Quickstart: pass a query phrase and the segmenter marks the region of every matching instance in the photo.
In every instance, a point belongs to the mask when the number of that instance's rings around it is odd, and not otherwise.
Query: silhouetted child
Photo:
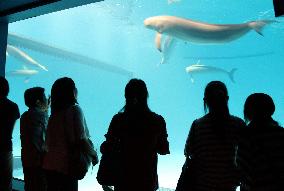
[[[42,168],[42,160],[44,152],[44,145],[45,135],[48,118],[48,112],[49,102],[46,97],[44,88],[39,87],[35,87],[26,90],[24,94],[25,104],[30,109],[22,114],[20,121],[21,145],[22,146],[21,153],[25,184],[25,191],[42,191],[46,189],[45,177]]]
[[[244,116],[245,120],[248,124],[244,132],[242,144],[239,146],[238,153],[238,159],[237,161],[243,173],[243,190],[252,191],[280,191],[284,190],[284,185],[283,187],[284,179],[284,130],[272,117],[275,110],[275,106],[273,100],[269,95],[262,93],[254,93],[247,98],[244,107]]]

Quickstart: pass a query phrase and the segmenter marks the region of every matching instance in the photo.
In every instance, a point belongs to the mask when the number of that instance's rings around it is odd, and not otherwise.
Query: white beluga
[[[6,72],[6,74],[5,75],[9,77],[9,76],[13,77],[17,77],[17,76],[21,77],[25,77],[25,78],[24,82],[27,83],[29,82],[30,77],[35,75],[39,73],[39,71],[38,70],[28,69],[27,67],[23,67],[23,69],[14,70]]]
[[[234,75],[237,69],[235,68],[229,71],[227,71],[221,68],[217,67],[211,66],[200,64],[200,60],[195,64],[191,65],[185,68],[186,72],[190,74],[191,81],[193,84],[194,80],[193,75],[197,74],[212,73],[223,73],[227,75],[233,83],[235,82],[234,77]]]
[[[24,69],[13,70],[6,73],[6,75],[13,76],[32,76],[38,74],[38,71],[36,70],[24,68]]]
[[[176,39],[171,36],[167,36],[160,50],[160,51],[162,54],[162,58],[160,64],[164,64],[168,63],[175,48],[177,43],[177,39]],[[158,40],[160,39],[155,39]]]
[[[277,21],[272,20],[261,20],[248,22],[240,24],[212,24],[203,22],[195,21],[188,19],[172,16],[154,16],[144,20],[144,27],[157,31],[157,36],[155,41],[157,49],[161,49],[161,40],[157,40],[163,36],[160,34],[165,34],[182,40],[194,43],[203,44],[221,44],[230,42],[239,39],[247,33],[252,30],[256,31],[258,34],[262,35],[262,28],[269,24]]]
[[[168,4],[170,4],[180,2],[180,0],[168,0]]]
[[[7,45],[7,54],[12,56],[21,62],[27,65],[31,65],[42,69],[46,71],[48,71],[48,69],[44,66],[40,64],[27,54],[23,51],[19,49],[14,46],[10,45]]]

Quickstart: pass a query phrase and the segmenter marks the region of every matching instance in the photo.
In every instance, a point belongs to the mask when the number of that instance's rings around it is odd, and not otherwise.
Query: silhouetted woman
[[[275,106],[273,100],[269,95],[262,93],[254,93],[247,98],[244,107],[244,116],[245,120],[248,124],[248,128],[244,132],[244,138],[242,143],[239,148],[238,155],[238,162],[242,170],[244,177],[243,184],[247,191],[280,191],[284,189],[283,182],[284,184],[284,129],[279,126],[277,122],[273,120],[272,116],[275,110]]]
[[[195,191],[231,191],[235,190],[239,182],[239,178],[235,163],[235,159],[240,130],[246,124],[240,119],[229,114],[228,103],[229,96],[225,84],[219,81],[213,81],[208,83],[205,89],[204,96],[204,108],[206,115],[198,119],[193,122],[186,142],[185,153],[186,157],[191,157],[193,162],[194,167],[193,176],[195,180],[194,183]]]
[[[9,89],[10,91],[9,84],[5,77],[0,76],[0,190],[7,191],[12,191],[13,166],[13,150],[12,137],[13,131],[16,121],[20,116],[19,108],[17,104],[8,99]]]
[[[121,159],[121,176],[117,177],[119,180],[117,185],[114,185],[115,191],[129,191],[133,190],[138,191],[152,191],[157,190],[158,186],[157,165],[157,154],[165,155],[170,153],[169,150],[169,145],[167,138],[166,124],[162,116],[155,113],[150,110],[147,103],[148,93],[146,85],[141,79],[131,79],[125,88],[125,95],[126,103],[122,111],[117,114],[113,117],[106,135],[106,142],[102,145],[101,150],[102,153],[107,152],[108,147],[118,146],[113,144],[113,141],[119,142],[119,147]]]
[[[80,143],[81,147],[90,155],[96,160],[96,153],[89,141],[90,136],[83,113],[80,107],[77,103],[77,89],[74,82],[71,78],[64,77],[57,80],[54,83],[51,90],[51,115],[48,122],[46,139],[47,151],[43,163],[43,167],[46,171],[47,185],[47,191],[78,191],[78,181],[71,175],[72,167],[71,163],[72,153],[75,145]]]

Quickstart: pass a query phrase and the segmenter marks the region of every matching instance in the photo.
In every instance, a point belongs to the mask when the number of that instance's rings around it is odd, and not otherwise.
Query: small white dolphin
[[[12,76],[16,77],[17,76],[21,76],[25,77],[25,78],[24,82],[27,83],[28,83],[31,76],[38,74],[38,71],[36,70],[29,69],[25,67],[23,67],[23,69],[14,70],[6,72],[6,76]]]
[[[168,0],[168,4],[177,3],[175,2],[180,2],[180,0]]]
[[[234,73],[235,73],[237,69],[235,68],[234,67],[231,71],[227,71],[221,68],[216,67],[212,66],[204,65],[198,63],[200,63],[200,59],[197,63],[190,66],[186,67],[186,72],[190,74],[191,78],[191,82],[194,83],[193,74],[200,73],[198,74],[205,73],[224,73],[228,75],[230,79],[233,83],[235,82],[234,77]]]
[[[32,65],[40,68],[46,71],[48,71],[48,69],[44,66],[40,64],[32,58],[27,54],[21,50],[13,46],[9,45],[7,45],[7,50],[8,54],[14,57],[20,61],[28,65]]]
[[[161,38],[161,34],[166,34],[170,36],[176,37],[176,38],[194,43],[207,44],[218,44],[227,43],[237,39],[241,37],[247,33],[251,30],[255,30],[258,34],[262,35],[261,31],[264,26],[277,21],[272,20],[265,20],[253,21],[241,24],[211,24],[187,19],[173,16],[154,16],[156,17],[151,17],[144,20],[144,27],[157,31],[156,43],[156,47],[162,47],[158,38]]]

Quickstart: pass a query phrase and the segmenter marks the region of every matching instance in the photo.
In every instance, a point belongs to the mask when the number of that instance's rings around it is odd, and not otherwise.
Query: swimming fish
[[[197,63],[189,66],[185,69],[187,73],[189,73],[191,77],[191,82],[194,83],[193,74],[210,73],[224,73],[229,76],[230,80],[235,84],[234,75],[237,69],[235,68],[234,67],[231,71],[227,71],[221,68],[200,64],[200,59]]]
[[[194,43],[203,44],[220,44],[227,43],[240,38],[251,30],[255,30],[258,34],[262,35],[262,28],[269,24],[277,21],[272,20],[261,20],[248,22],[241,24],[212,24],[203,22],[195,21],[188,19],[172,16],[153,16],[155,17],[150,17],[144,20],[144,27],[157,31],[156,39],[155,41],[157,49],[161,49],[161,40],[158,39],[162,37],[162,33],[182,40]]]
[[[17,48],[16,47],[11,45],[7,45],[7,53],[15,58],[20,61],[28,65],[32,65],[40,68],[46,71],[48,71],[48,69],[44,66],[40,64],[32,58],[27,54],[21,50]]]

